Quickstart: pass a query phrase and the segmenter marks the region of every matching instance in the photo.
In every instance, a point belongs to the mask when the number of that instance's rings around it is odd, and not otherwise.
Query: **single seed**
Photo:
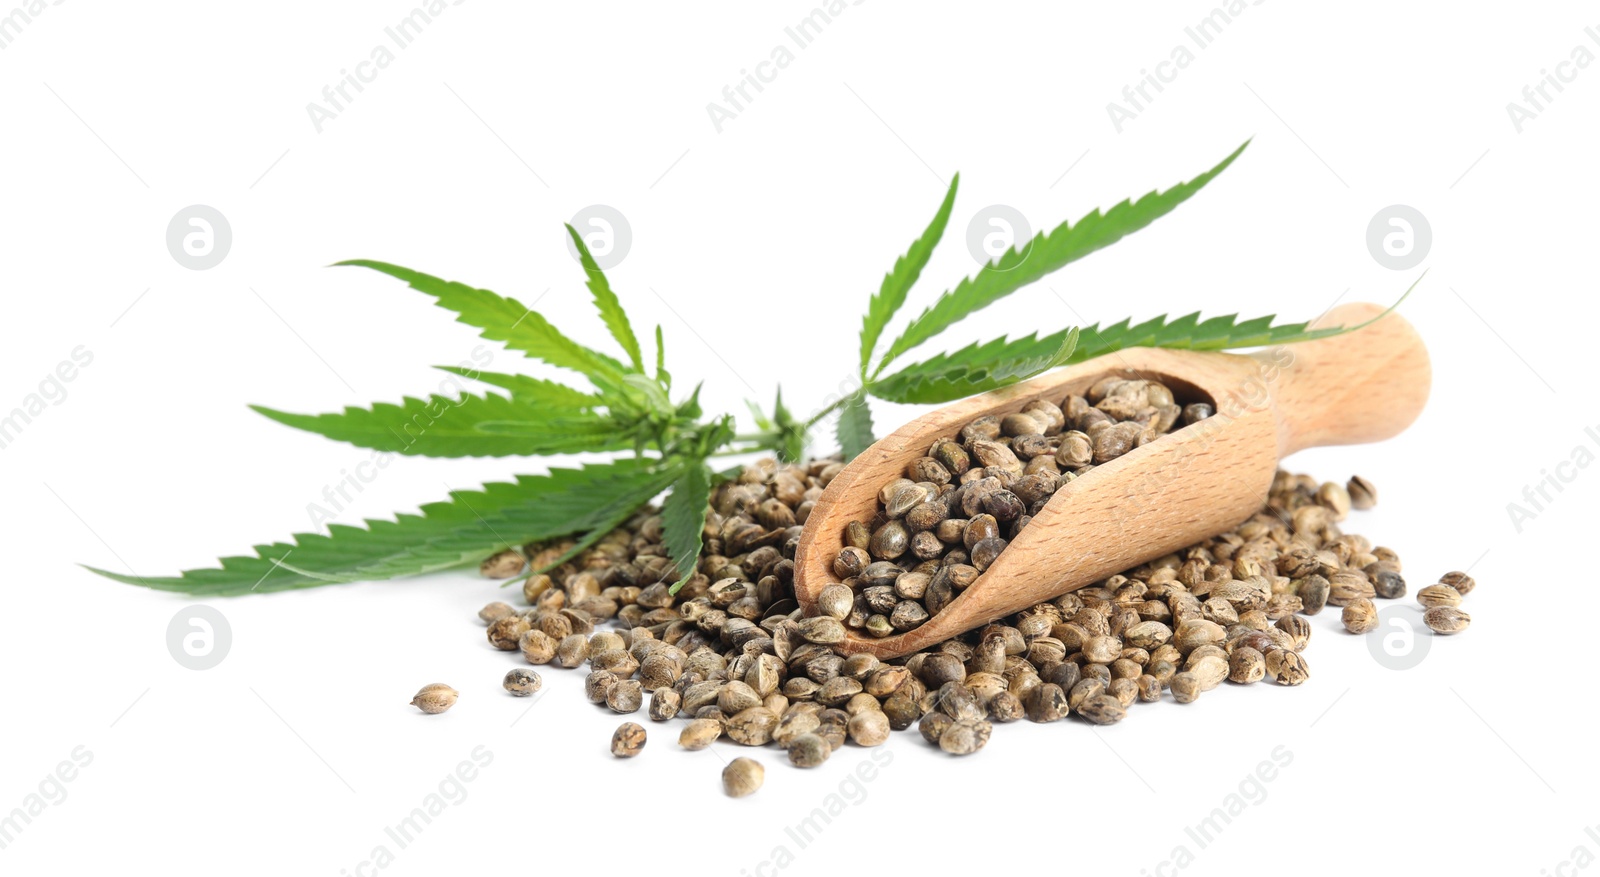
[[[979,571],[986,570],[996,560],[1007,545],[1006,541],[1000,538],[987,538],[974,545],[971,552],[972,565]]]
[[[648,711],[650,718],[654,721],[665,721],[677,715],[681,706],[681,694],[670,687],[659,687],[653,691]]]
[[[514,696],[521,697],[530,696],[540,690],[542,684],[542,680],[538,673],[530,669],[524,668],[516,668],[507,672],[503,681],[503,688]]]
[[[440,714],[451,708],[456,702],[459,696],[458,692],[450,686],[440,683],[426,685],[420,689],[410,703],[426,714]]]
[[[480,574],[486,577],[496,579],[505,579],[519,574],[526,567],[526,561],[522,553],[513,547],[500,552],[484,560],[480,565]]]
[[[1440,583],[1421,588],[1417,595],[1418,602],[1427,609],[1439,607],[1452,607],[1459,606],[1462,601],[1462,595],[1456,588],[1446,584]]]
[[[586,676],[585,685],[586,695],[590,702],[597,704],[605,703],[612,687],[618,683],[618,678],[616,674],[607,670],[595,670]]]
[[[1181,672],[1174,675],[1169,683],[1175,701],[1184,704],[1190,703],[1197,699],[1201,691],[1199,680],[1193,673]]]
[[[1280,684],[1288,686],[1298,685],[1306,681],[1309,675],[1309,669],[1304,659],[1299,653],[1286,649],[1276,649],[1266,654],[1265,661],[1267,674]]]
[[[926,622],[930,616],[926,609],[919,603],[912,600],[905,600],[896,605],[889,618],[890,626],[897,631],[906,631],[917,627]]]
[[[764,768],[758,761],[745,757],[738,757],[727,764],[722,771],[722,782],[725,793],[730,797],[741,798],[752,794],[760,788],[764,780]]]
[[[992,731],[992,727],[989,722],[981,720],[975,721],[963,720],[954,722],[941,733],[939,741],[940,748],[947,753],[954,755],[967,755],[977,752],[986,744]]]
[[[846,638],[846,631],[844,625],[836,618],[825,616],[802,619],[795,631],[808,642],[819,644],[833,644],[841,642]]]
[[[728,719],[726,732],[729,739],[742,745],[753,746],[762,746],[770,741],[778,720],[778,716],[764,707],[758,706],[744,710]]]
[[[730,681],[723,687],[716,701],[718,708],[726,715],[734,715],[746,709],[763,705],[763,698],[754,688],[742,681]]]
[[[1359,598],[1347,604],[1342,610],[1342,622],[1347,631],[1353,634],[1365,634],[1375,630],[1378,626],[1377,610],[1371,599]]]
[[[932,577],[927,573],[914,571],[901,574],[896,580],[893,588],[896,595],[907,600],[920,600],[925,596]]]
[[[819,735],[812,733],[805,733],[794,738],[788,748],[788,756],[790,763],[797,767],[806,768],[816,767],[824,763],[831,754],[832,750],[828,743]]]
[[[696,718],[688,723],[681,731],[679,741],[681,747],[688,750],[695,751],[707,748],[722,735],[724,728],[722,721],[712,718]]]
[[[619,680],[607,691],[605,701],[607,706],[614,712],[625,714],[636,712],[642,706],[643,700],[642,685],[640,681],[631,679]]]
[[[891,520],[878,529],[872,536],[869,551],[874,558],[885,560],[893,560],[903,555],[909,546],[910,532],[903,522],[896,520]]]
[[[1475,580],[1465,572],[1454,571],[1447,573],[1440,578],[1440,584],[1452,587],[1463,596],[1469,594],[1476,586]]]
[[[989,719],[994,722],[1003,723],[1015,721],[1024,717],[1025,709],[1019,697],[1008,690],[1000,692],[989,701],[988,708]]]
[[[1317,499],[1320,504],[1331,511],[1335,521],[1342,521],[1347,517],[1352,505],[1352,500],[1346,488],[1334,482],[1325,482],[1318,491]]]
[[[1025,704],[1028,720],[1038,723],[1049,723],[1065,718],[1071,711],[1068,695],[1059,686],[1052,683],[1044,683],[1034,689]],[[1096,689],[1096,695],[1104,688]]]
[[[491,624],[500,619],[515,614],[516,610],[508,604],[503,602],[491,602],[483,607],[478,614],[479,619],[487,624]]]
[[[512,615],[500,618],[489,625],[487,633],[488,640],[495,648],[506,651],[518,650],[522,634],[531,628],[531,624],[529,620],[519,615]]]
[[[849,578],[860,574],[871,561],[868,551],[863,547],[848,545],[839,552],[833,564],[833,572],[842,579]]]
[[[1196,679],[1202,691],[1208,691],[1217,687],[1230,676],[1230,665],[1228,659],[1216,654],[1205,654],[1197,659],[1187,662],[1186,671]]]
[[[938,745],[943,732],[956,721],[944,713],[935,711],[923,715],[918,723],[919,732],[928,743]]]
[[[1396,599],[1404,596],[1406,592],[1406,584],[1404,578],[1397,572],[1389,570],[1379,570],[1373,577],[1373,585],[1377,596],[1386,599]]]
[[[1302,651],[1307,644],[1311,634],[1311,623],[1297,615],[1291,615],[1278,620],[1273,627],[1289,637],[1289,647],[1296,651]]]
[[[1265,661],[1262,652],[1252,647],[1244,646],[1235,649],[1229,658],[1229,669],[1228,680],[1241,684],[1251,684],[1261,680],[1266,676]]]
[[[529,663],[537,665],[549,664],[554,658],[557,648],[557,642],[541,630],[534,628],[525,631],[519,639],[519,647],[524,657]]]
[[[645,728],[635,722],[625,722],[616,729],[611,740],[611,753],[615,756],[621,758],[631,758],[639,754],[646,742],[647,734]]]
[[[798,736],[815,732],[821,727],[820,712],[812,709],[788,709],[780,717],[772,735],[772,741],[781,748],[787,748]]]
[[[1374,507],[1377,502],[1377,491],[1370,481],[1360,476],[1352,476],[1346,485],[1351,507],[1358,510],[1366,510]]]
[[[562,639],[556,648],[556,661],[559,666],[566,668],[576,668],[588,660],[590,653],[590,646],[588,638],[581,634],[575,633]]]
[[[1299,587],[1298,594],[1302,601],[1302,611],[1307,615],[1316,615],[1328,604],[1330,592],[1330,583],[1324,576],[1313,574],[1303,580]]]
[[[1427,609],[1424,613],[1424,622],[1433,631],[1438,634],[1447,635],[1458,633],[1466,629],[1470,624],[1470,615],[1454,606],[1442,605]]]
[[[909,484],[898,489],[884,509],[886,514],[890,519],[901,519],[914,508],[928,500],[932,493],[925,487],[920,484]],[[929,460],[934,466],[938,466],[937,462]]]
[[[1094,725],[1110,725],[1122,720],[1126,715],[1126,709],[1118,698],[1108,695],[1102,695],[1091,699],[1080,706],[1078,713]]]
[[[1117,659],[1122,649],[1122,642],[1116,637],[1106,635],[1091,637],[1083,646],[1082,650],[1085,658],[1093,663],[1108,664]]]

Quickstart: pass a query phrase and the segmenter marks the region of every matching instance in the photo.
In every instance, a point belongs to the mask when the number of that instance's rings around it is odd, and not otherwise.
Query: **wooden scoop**
[[[1059,404],[1108,376],[1154,379],[1171,388],[1180,404],[1210,402],[1217,413],[1097,467],[1062,488],[975,582],[920,627],[881,640],[852,630],[841,648],[887,658],[905,655],[1220,533],[1247,519],[1263,506],[1280,459],[1303,448],[1378,441],[1396,435],[1415,420],[1428,397],[1431,371],[1426,350],[1412,326],[1395,312],[1351,334],[1268,349],[1251,355],[1145,348],[1122,350],[933,411],[903,426],[854,459],[829,485],[806,521],[796,556],[795,593],[805,615],[815,614],[818,593],[839,578],[831,571],[849,521],[872,522],[879,511],[878,492],[942,437],[953,437],[969,422],[984,415],[1005,416],[1040,398]],[[1357,325],[1383,312],[1377,304],[1347,304],[1331,311],[1313,325]]]

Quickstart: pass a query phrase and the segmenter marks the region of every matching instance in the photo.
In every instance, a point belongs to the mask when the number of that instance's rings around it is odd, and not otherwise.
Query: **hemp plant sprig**
[[[1132,346],[1221,349],[1310,340],[1350,329],[1309,329],[1305,323],[1273,325],[1273,316],[1240,322],[1233,315],[1201,321],[1197,315],[1063,329],[1054,333],[976,343],[885,373],[890,365],[976,311],[1068,264],[1149,225],[1200,190],[1244,152],[1246,142],[1216,166],[1187,182],[1094,212],[1022,242],[940,296],[903,330],[873,362],[883,332],[905,302],[950,219],[959,176],[955,177],[933,221],[890,270],[869,305],[860,334],[860,389],[805,420],[795,418],[778,390],[771,414],[751,405],[757,431],[739,434],[732,414],[706,415],[699,401],[699,388],[674,400],[661,327],[656,325],[653,369],[645,366],[643,350],[620,300],[579,234],[569,225],[594,303],[622,358],[579,344],[516,299],[383,262],[359,260],[339,264],[366,267],[403,281],[493,341],[585,379],[587,388],[529,376],[440,367],[502,391],[404,400],[318,415],[294,414],[260,406],[253,409],[280,423],[352,444],[405,455],[533,457],[580,452],[615,452],[612,460],[461,490],[391,520],[375,519],[256,546],[252,555],[224,557],[219,566],[156,579],[90,568],[117,581],[195,595],[235,595],[400,577],[471,565],[508,547],[577,536],[574,546],[546,569],[565,563],[661,496],[663,535],[680,585],[697,567],[711,489],[730,473],[713,469],[715,457],[766,451],[790,461],[802,457],[813,426],[837,410],[840,450],[848,460],[874,441],[868,397],[903,403],[938,404],[1016,383],[1052,368]]]

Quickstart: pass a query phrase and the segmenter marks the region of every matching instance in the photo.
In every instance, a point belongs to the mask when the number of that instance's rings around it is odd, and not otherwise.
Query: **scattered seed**
[[[760,788],[764,781],[764,768],[759,762],[747,757],[738,757],[729,762],[722,771],[722,780],[725,793],[730,797],[741,798],[752,794]]]
[[[1377,491],[1370,481],[1360,476],[1352,476],[1346,486],[1352,508],[1359,510],[1365,510],[1374,507],[1377,502]]]
[[[542,680],[538,673],[530,669],[524,668],[518,668],[508,671],[503,680],[503,687],[514,696],[521,697],[530,696],[538,691],[542,685]]]
[[[410,703],[426,714],[440,714],[451,708],[456,702],[459,696],[458,692],[450,686],[440,683],[426,685],[420,689]]]
[[[1433,631],[1438,634],[1449,635],[1461,632],[1470,625],[1471,619],[1467,613],[1453,606],[1445,605],[1430,607],[1424,613],[1424,622]]]
[[[616,729],[611,740],[611,753],[615,756],[621,758],[631,758],[639,754],[646,742],[647,734],[645,728],[635,722],[625,722]]]
[[[478,614],[479,619],[487,624],[491,624],[505,617],[516,614],[516,609],[505,602],[491,602],[483,607]]]

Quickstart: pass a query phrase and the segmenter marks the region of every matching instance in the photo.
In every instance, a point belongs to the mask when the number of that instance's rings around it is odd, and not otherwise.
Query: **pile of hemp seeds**
[[[776,745],[796,767],[818,766],[844,745],[880,746],[892,731],[916,727],[925,741],[954,756],[982,750],[997,723],[1078,719],[1100,726],[1121,721],[1134,704],[1170,698],[1184,704],[1225,683],[1299,685],[1311,672],[1304,656],[1314,617],[1330,605],[1341,608],[1343,627],[1358,634],[1376,626],[1374,599],[1397,599],[1407,592],[1398,554],[1339,528],[1350,510],[1374,506],[1377,490],[1359,476],[1342,485],[1279,471],[1260,512],[1224,533],[898,660],[839,653],[847,622],[831,614],[802,617],[792,590],[794,556],[803,523],[828,482],[844,468],[836,459],[786,466],[766,458],[713,490],[698,569],[675,595],[668,589],[677,576],[663,543],[660,513],[647,509],[548,574],[531,574],[522,583],[526,609],[493,602],[480,611],[490,644],[534,664],[588,670],[584,690],[591,702],[622,716],[645,711],[653,727],[680,718],[679,746],[698,751],[723,738],[745,746]],[[1459,605],[1476,583],[1465,573],[1453,572],[1418,592],[1427,625],[1439,635],[1460,632],[1471,622]],[[483,575],[501,580],[549,565],[574,545],[563,540],[503,552],[482,563]],[[754,792],[764,780],[760,761],[738,757],[723,772],[724,789],[736,798]],[[615,734],[610,747],[619,758],[637,755],[647,743],[647,727],[629,720]],[[537,671],[522,666],[507,672],[503,687],[514,696],[532,695],[542,684]]]

